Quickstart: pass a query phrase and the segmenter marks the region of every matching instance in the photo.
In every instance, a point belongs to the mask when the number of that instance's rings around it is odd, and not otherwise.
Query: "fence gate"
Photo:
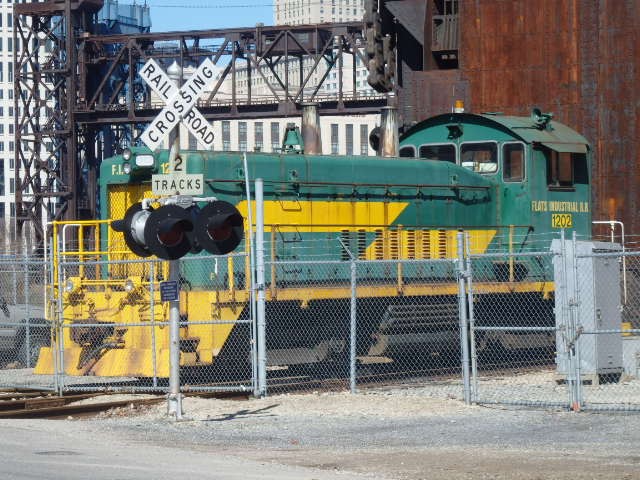
[[[570,403],[570,392],[565,382],[559,382],[556,373],[556,335],[552,264],[552,254],[547,251],[512,254],[496,253],[469,256],[468,295],[471,353],[472,400],[477,403],[490,403],[552,407],[568,407]]]

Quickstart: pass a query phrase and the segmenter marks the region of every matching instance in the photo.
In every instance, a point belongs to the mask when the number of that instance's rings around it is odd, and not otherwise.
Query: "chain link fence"
[[[561,342],[569,346],[569,356],[565,359],[568,367],[573,368],[575,390],[574,397],[579,408],[590,410],[640,410],[640,347],[639,302],[636,273],[640,262],[640,252],[623,252],[619,244],[595,242],[567,242],[566,250],[574,255],[566,268],[569,288],[567,296],[569,301],[564,310],[568,314],[563,317],[571,336]],[[559,367],[564,369],[564,365],[559,362]]]
[[[45,318],[46,262],[35,260],[26,255],[1,255],[0,260],[0,388],[11,389],[37,388],[46,390],[55,388],[55,377],[37,377],[32,374],[32,370],[40,354],[42,348],[51,344],[51,325]]]
[[[554,311],[552,256],[551,252],[529,252],[516,254],[498,254],[472,255],[467,259],[470,269],[467,281],[469,297],[471,351],[472,355],[472,389],[474,402],[489,404],[493,403],[550,407],[561,407],[569,405],[569,393],[564,382],[557,383],[556,364],[556,325]],[[502,270],[517,277],[517,281],[504,281]]]
[[[219,257],[196,254],[180,260],[180,383],[182,391],[241,391],[272,394],[293,390],[353,390],[420,387],[422,394],[479,403],[586,409],[640,410],[640,252],[625,250],[611,243],[554,240],[551,250],[531,248],[514,251],[503,247],[518,241],[497,239],[483,252],[458,235],[456,249],[433,258],[416,258],[398,247],[393,260],[369,258],[357,248],[360,237],[323,238],[324,253],[312,258],[302,249],[314,247],[297,240],[294,232],[277,245],[267,243],[262,283],[258,285],[247,253]],[[160,290],[169,277],[167,262],[145,259],[128,260],[116,255],[87,258],[70,255],[49,263],[10,258],[0,259],[1,387],[91,391],[168,392],[169,367],[169,307]]]

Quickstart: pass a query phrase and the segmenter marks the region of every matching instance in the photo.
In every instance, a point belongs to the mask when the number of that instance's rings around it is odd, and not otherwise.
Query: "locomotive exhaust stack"
[[[381,121],[379,145],[377,155],[384,157],[397,157],[399,154],[399,141],[398,118],[397,108],[392,106],[387,106],[382,108],[381,115]]]
[[[303,110],[302,115],[301,131],[304,147],[304,154],[317,155],[322,154],[320,120],[318,110],[318,103],[306,103],[301,105]]]

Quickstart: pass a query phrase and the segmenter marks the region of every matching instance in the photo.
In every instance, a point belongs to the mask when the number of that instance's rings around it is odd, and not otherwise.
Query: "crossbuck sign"
[[[182,121],[199,142],[207,149],[213,146],[214,135],[212,127],[194,105],[207,87],[214,82],[215,65],[208,57],[197,69],[188,81],[180,89],[174,82],[162,69],[155,60],[149,59],[142,68],[140,75],[145,82],[165,101],[165,107],[142,134],[140,138],[151,150],[155,150],[169,133],[174,128]]]

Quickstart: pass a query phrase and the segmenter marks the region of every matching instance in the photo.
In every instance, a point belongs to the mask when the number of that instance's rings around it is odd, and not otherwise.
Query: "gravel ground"
[[[168,421],[165,404],[134,410],[125,408],[103,413],[95,419],[81,421],[84,426],[145,442],[163,445],[182,445],[185,450],[205,450],[259,461],[314,468],[379,479],[538,479],[545,478],[570,479],[640,479],[640,415],[605,413],[573,413],[564,411],[494,408],[467,406],[455,399],[434,398],[428,389],[390,390],[382,392],[366,392],[355,395],[344,393],[320,393],[301,395],[282,395],[244,401],[184,398],[185,421]]]
[[[192,397],[184,398],[185,421],[176,422],[166,417],[166,403],[140,408],[121,408],[102,413],[94,418],[70,419],[56,424],[92,435],[154,447],[180,446],[187,462],[189,452],[202,452],[266,463],[318,469],[352,478],[396,479],[400,480],[429,479],[640,479],[640,413],[573,413],[561,410],[540,410],[499,407],[468,406],[461,402],[459,380],[453,378],[410,388],[391,388],[363,391],[356,395],[346,393],[322,393],[276,395],[244,401],[207,399]],[[538,371],[499,377],[481,377],[478,383],[480,398],[502,400],[567,401],[566,387],[556,383],[552,371]],[[636,380],[624,379],[619,383],[584,387],[586,399],[594,403],[612,402],[640,406],[640,383]],[[95,397],[84,402],[107,401],[106,397]],[[130,398],[120,394],[117,399]]]

